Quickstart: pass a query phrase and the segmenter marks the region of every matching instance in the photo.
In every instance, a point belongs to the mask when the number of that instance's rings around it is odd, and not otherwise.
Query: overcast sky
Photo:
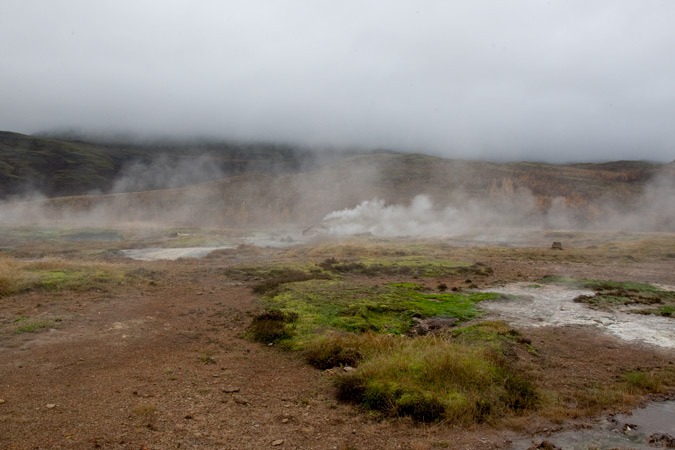
[[[98,131],[129,131],[143,134],[204,135],[229,138],[275,140],[313,145],[380,147],[440,154],[451,157],[509,160],[528,159],[555,161],[633,159],[675,160],[675,1],[667,0],[533,0],[399,1],[247,0],[241,1],[1,0],[0,5],[0,129],[28,133],[64,127]]]

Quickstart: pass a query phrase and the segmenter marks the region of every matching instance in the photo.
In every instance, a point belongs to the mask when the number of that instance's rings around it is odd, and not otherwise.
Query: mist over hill
[[[342,157],[349,152],[326,150],[320,153],[304,148],[272,143],[242,142],[202,138],[183,139],[171,138],[144,138],[122,135],[83,135],[73,131],[53,131],[34,136],[0,131],[0,200],[11,196],[40,195],[49,197],[95,193],[133,192],[180,187],[250,172],[271,173],[287,173],[313,169],[324,161],[330,161]]]
[[[261,227],[306,226],[321,222],[327,223],[332,233],[371,233],[377,235],[437,234],[462,232],[476,227],[607,228],[674,231],[675,215],[675,167],[671,164],[631,161],[561,165],[529,162],[495,163],[442,158],[423,154],[320,152],[271,145],[199,143],[87,143],[80,141],[64,141],[4,133],[0,137],[3,196],[19,191],[17,186],[46,187],[47,195],[78,194],[54,198],[4,203],[0,217],[2,223],[72,222],[106,226],[115,223],[141,223],[183,226],[220,227]]]

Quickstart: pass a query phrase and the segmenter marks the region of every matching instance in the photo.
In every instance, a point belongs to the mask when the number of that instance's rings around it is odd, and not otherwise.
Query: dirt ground
[[[308,366],[298,354],[251,342],[243,333],[260,304],[248,285],[229,276],[221,269],[246,260],[247,256],[233,258],[143,262],[119,259],[116,263],[153,270],[161,275],[156,285],[128,286],[112,292],[31,292],[0,298],[0,308],[4,317],[52,315],[64,318],[56,327],[34,333],[0,335],[0,449],[235,449],[252,448],[320,449],[435,448],[482,449],[508,448],[513,436],[571,425],[555,424],[535,415],[508,423],[461,429],[445,424],[417,424],[408,419],[381,420],[335,400],[329,374]],[[675,357],[672,351],[641,345],[632,345],[585,327],[542,328],[523,330],[538,350],[537,375],[543,386],[560,388],[612,380],[622,371],[673,365]],[[491,252],[487,250],[460,249],[456,254],[474,262],[481,261],[493,269],[492,275],[470,281],[480,287],[511,281],[535,280],[548,274],[649,282],[675,285],[674,259],[642,260],[584,253],[572,254],[548,250]],[[269,249],[255,254],[256,261],[291,261],[295,256],[284,249]],[[430,280],[430,284],[444,282],[450,287],[467,285],[466,276]],[[594,418],[584,418],[575,423],[592,424]],[[387,281],[363,278],[365,283]]]

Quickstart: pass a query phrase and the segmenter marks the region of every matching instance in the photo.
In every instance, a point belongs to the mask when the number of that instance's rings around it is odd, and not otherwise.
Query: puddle
[[[570,325],[584,325],[597,327],[606,332],[627,341],[645,343],[665,348],[675,348],[675,322],[671,318],[649,315],[631,314],[622,312],[593,310],[581,303],[576,303],[572,300],[579,295],[593,295],[593,291],[556,285],[534,285],[526,283],[515,283],[489,291],[517,296],[517,298],[481,303],[481,309],[496,315],[517,327],[561,326]]]
[[[61,236],[64,240],[75,241],[120,241],[124,239],[123,235],[117,232],[113,231],[84,231],[75,233],[65,234]]]
[[[667,401],[665,402],[652,403],[643,408],[638,409],[629,415],[617,415],[615,419],[621,423],[636,424],[637,429],[649,434],[656,433],[666,433],[675,436],[675,401]]]
[[[675,401],[653,402],[643,408],[638,409],[629,415],[619,415],[603,419],[596,427],[587,429],[562,431],[549,434],[513,440],[511,446],[512,450],[524,450],[545,440],[565,450],[585,450],[591,448],[604,449],[652,449],[665,446],[663,441],[650,444],[649,440],[664,435],[675,436]]]
[[[160,260],[175,260],[179,258],[200,258],[204,257],[215,250],[236,248],[239,244],[245,244],[252,245],[263,248],[267,247],[278,248],[282,248],[299,244],[304,241],[290,235],[277,236],[264,233],[255,233],[254,235],[239,239],[237,242],[229,245],[209,247],[196,247],[164,248],[158,247],[154,248],[124,249],[119,251],[126,257],[137,260],[149,261]]]
[[[217,247],[196,247],[174,248],[155,248],[129,249],[121,250],[121,252],[124,256],[132,259],[145,261],[164,260],[175,260],[179,258],[200,258],[205,256],[215,250],[222,249],[228,249],[235,248],[235,246],[221,246]]]

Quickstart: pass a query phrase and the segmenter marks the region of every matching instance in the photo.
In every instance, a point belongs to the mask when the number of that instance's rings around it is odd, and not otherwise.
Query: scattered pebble
[[[283,444],[284,442],[283,438],[278,440],[276,440],[271,443],[272,446],[279,446]]]
[[[47,404],[46,407],[48,409],[52,409],[56,407],[56,404],[55,404],[49,403],[51,404]]]
[[[235,393],[240,391],[240,388],[238,387],[224,387],[226,388],[222,388],[222,392],[227,393]]]
[[[6,401],[4,399],[0,398],[0,404],[4,404]]]
[[[284,423],[288,423],[289,421],[289,419],[287,418],[283,418],[281,422]]]
[[[235,403],[243,405],[248,405],[251,403],[247,399],[239,395],[235,394],[233,396]]]
[[[350,372],[355,370],[356,369],[350,366],[347,366],[343,367],[343,369],[345,372]]]

